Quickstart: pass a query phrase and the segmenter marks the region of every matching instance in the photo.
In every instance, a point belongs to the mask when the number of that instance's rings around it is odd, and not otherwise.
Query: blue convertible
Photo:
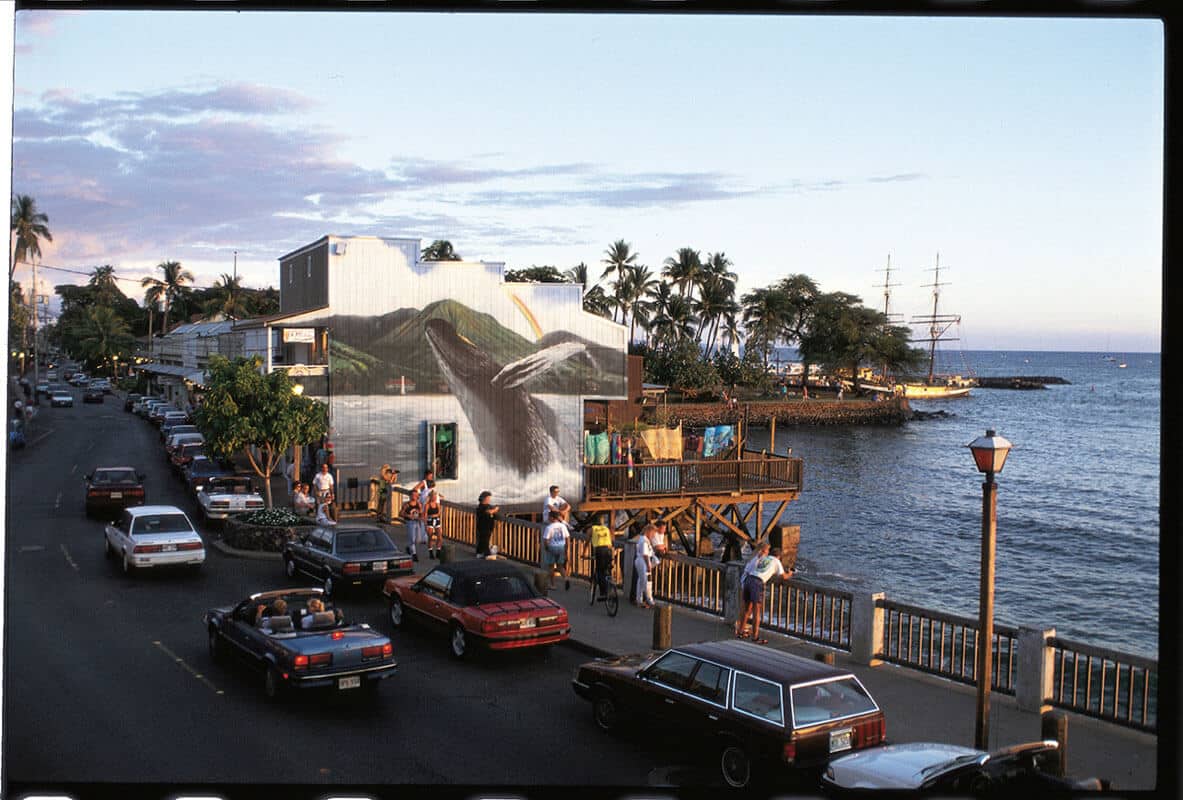
[[[261,674],[263,690],[268,698],[275,698],[287,689],[321,687],[342,691],[357,689],[373,691],[381,681],[394,673],[396,667],[390,639],[364,624],[348,624],[340,608],[335,608],[318,587],[255,593],[233,606],[210,609],[205,615],[210,655],[215,660],[225,655],[239,658]]]

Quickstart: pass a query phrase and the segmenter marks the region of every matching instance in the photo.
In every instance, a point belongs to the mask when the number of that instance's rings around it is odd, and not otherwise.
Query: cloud
[[[30,39],[43,41],[56,35],[58,31],[58,24],[65,17],[81,14],[81,11],[73,10],[44,11],[40,10],[20,10],[15,16],[15,38],[14,53],[18,55],[26,55],[33,52],[34,46]]]
[[[867,178],[867,182],[876,183],[901,182],[919,180],[928,177],[922,173],[911,172],[909,173],[903,173],[884,176],[876,176]]]

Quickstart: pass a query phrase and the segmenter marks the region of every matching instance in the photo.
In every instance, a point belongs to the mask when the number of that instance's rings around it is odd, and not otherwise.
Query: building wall
[[[326,238],[284,256],[280,260],[280,276],[281,288],[280,313],[288,313],[327,305],[329,295],[328,274],[329,244]]]
[[[475,502],[478,493],[488,488],[500,502],[541,501],[549,484],[558,483],[573,495],[579,491],[583,398],[626,399],[626,328],[581,310],[581,287],[569,284],[505,284],[503,264],[483,262],[419,262],[420,240],[327,237],[329,306],[324,316],[301,324],[327,326],[332,344],[331,372],[325,399],[330,403],[331,437],[341,475],[369,479],[386,462],[400,469],[405,483],[417,480],[428,463],[432,425],[455,425],[456,479],[438,481],[440,490],[453,500]]]

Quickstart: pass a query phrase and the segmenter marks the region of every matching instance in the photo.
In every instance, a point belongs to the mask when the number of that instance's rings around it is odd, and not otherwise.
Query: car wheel
[[[288,578],[295,578],[296,574],[296,566],[293,559],[287,556],[284,560],[284,569],[285,573]]]
[[[132,575],[134,571],[134,567],[131,563],[129,555],[125,552],[122,557],[122,570],[124,574],[128,576]]]
[[[335,586],[332,575],[327,575],[323,581],[323,592],[326,597],[331,597]]]
[[[114,553],[110,543],[110,540],[106,538],[106,535],[104,535],[104,556],[109,559],[109,558],[113,557]]]
[[[734,742],[727,742],[723,747],[720,753],[720,767],[722,776],[727,785],[732,788],[746,788],[751,782],[752,769],[750,757],[742,746]]]
[[[388,613],[389,619],[392,627],[396,629],[401,628],[404,618],[404,608],[397,594],[392,594],[390,599]]]
[[[221,653],[221,648],[219,638],[219,634],[216,628],[211,626],[208,633],[208,651],[211,660],[216,661],[220,659]]]
[[[282,682],[280,676],[274,667],[268,666],[265,671],[263,690],[266,697],[270,700],[275,700],[280,697],[282,690]]]
[[[450,650],[453,656],[458,659],[464,658],[467,651],[467,640],[466,633],[463,627],[458,624],[453,624],[450,636]]]
[[[612,696],[605,693],[597,696],[593,703],[593,717],[597,726],[602,730],[608,732],[615,730],[618,726],[620,719],[620,712],[615,700]]]

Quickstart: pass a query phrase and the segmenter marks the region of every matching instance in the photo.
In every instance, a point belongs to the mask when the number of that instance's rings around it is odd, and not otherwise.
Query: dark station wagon
[[[301,572],[320,580],[325,594],[330,596],[340,587],[368,585],[378,587],[389,577],[411,573],[413,568],[411,556],[401,553],[383,529],[378,527],[343,526],[319,527],[298,535],[294,540],[285,543],[282,554],[285,572],[291,578]]]
[[[844,669],[748,642],[732,640],[683,645],[660,653],[601,659],[580,666],[572,683],[576,694],[592,702],[594,720],[604,731],[616,728],[625,717],[650,719],[712,747],[724,782],[736,789],[786,773],[819,773],[832,756],[885,743],[885,715],[857,677]]]
[[[84,477],[86,486],[85,503],[85,511],[88,519],[102,514],[105,520],[115,519],[124,508],[145,504],[144,475],[129,465],[119,467],[99,467]]]

